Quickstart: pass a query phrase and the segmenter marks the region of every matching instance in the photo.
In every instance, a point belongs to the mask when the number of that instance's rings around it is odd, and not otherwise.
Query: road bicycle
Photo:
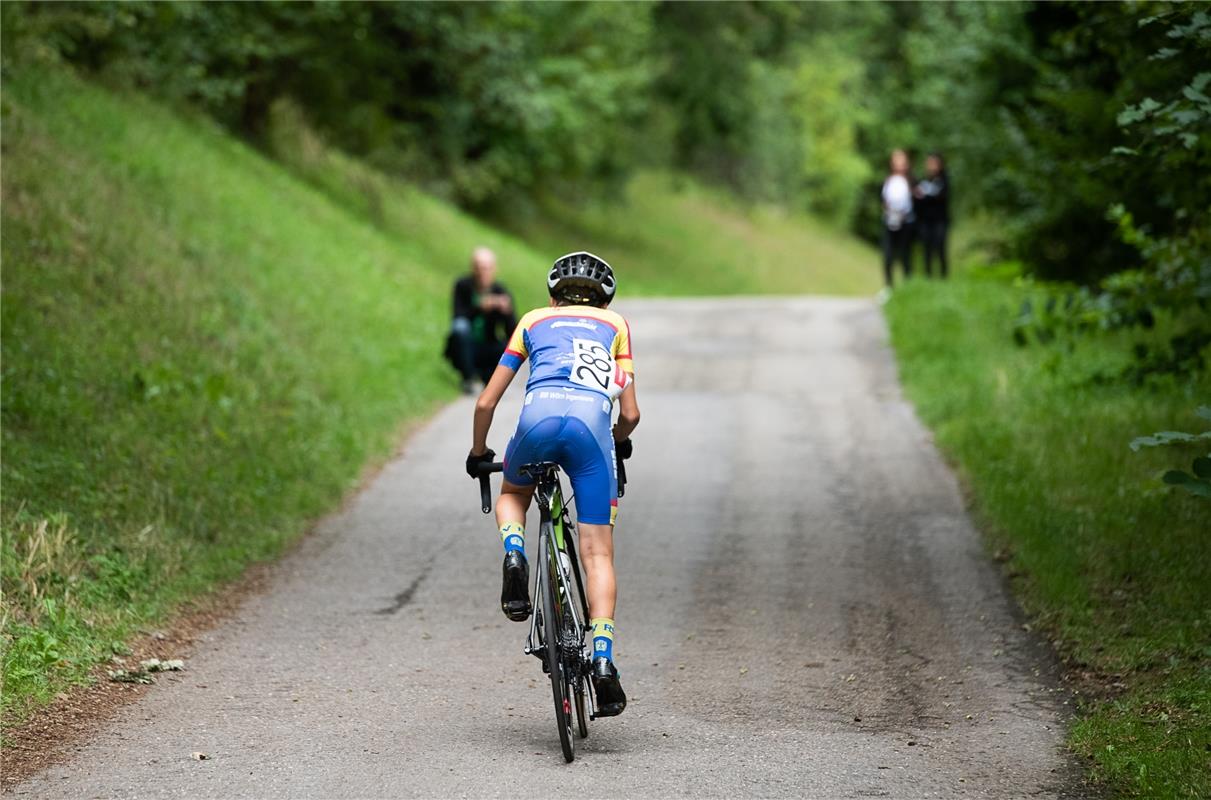
[[[535,495],[540,515],[539,535],[532,590],[534,610],[524,652],[537,657],[551,680],[555,714],[562,752],[567,763],[575,759],[575,739],[588,737],[588,722],[596,718],[591,679],[591,652],[585,639],[590,631],[588,604],[579,562],[576,530],[563,497],[558,464],[550,461],[521,466],[520,472],[536,483]],[[503,465],[498,462],[481,465],[479,475],[482,512],[491,513],[490,473],[502,471]],[[620,497],[624,492],[625,470],[618,458],[618,484]]]

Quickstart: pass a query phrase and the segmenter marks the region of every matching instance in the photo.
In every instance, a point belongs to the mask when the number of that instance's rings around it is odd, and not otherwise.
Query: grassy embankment
[[[633,178],[620,197],[524,200],[517,204],[520,211],[499,220],[500,226],[542,254],[543,264],[560,254],[576,248],[590,249],[610,261],[619,272],[620,292],[648,296],[818,293],[844,295],[870,295],[881,286],[878,255],[870,246],[815,219],[773,207],[744,207],[724,193],[677,174],[646,173]],[[412,186],[393,181],[318,142],[289,106],[278,106],[273,116],[280,122],[273,146],[278,159],[339,202],[384,230],[405,240],[419,240],[449,263],[460,263],[467,257],[459,228],[466,220],[458,210]]]
[[[1131,352],[1124,340],[1096,335],[1077,340],[1071,353],[1041,347],[1017,348],[1011,338],[1011,322],[1022,295],[1009,282],[973,272],[945,284],[914,282],[899,290],[886,308],[906,392],[971,487],[975,507],[996,549],[1003,551],[1018,592],[1073,670],[1094,675],[1102,691],[1088,691],[1070,738],[1074,749],[1092,759],[1094,774],[1124,796],[1211,797],[1211,504],[1160,484],[1155,477],[1166,468],[1188,468],[1193,453],[1176,448],[1130,451],[1132,438],[1162,430],[1204,430],[1207,424],[1193,414],[1199,404],[1211,404],[1211,377],[1146,386],[1089,382],[1088,375],[1124,362]]]
[[[595,200],[545,198],[502,221],[503,226],[544,251],[558,250],[570,241],[582,241],[627,270],[620,275],[620,287],[651,295],[788,294],[814,293],[846,295],[872,295],[881,285],[878,256],[868,245],[830,229],[823,223],[773,206],[743,210],[722,192],[707,188],[678,175],[649,173],[632,180],[620,197]],[[633,273],[643,278],[629,285]]]
[[[568,230],[569,243],[544,242],[541,251],[326,148],[284,109],[274,139],[275,161],[244,145],[200,117],[172,112],[142,97],[111,93],[59,71],[21,69],[5,73],[3,205],[3,491],[2,532],[4,721],[14,723],[123,647],[124,640],[164,620],[182,602],[236,577],[249,562],[270,558],[354,486],[364,465],[388,455],[403,425],[454,394],[454,375],[438,357],[448,320],[448,286],[475,244],[489,244],[501,254],[502,276],[528,305],[544,300],[539,280],[554,252],[580,245],[611,250],[584,231]],[[685,235],[687,250],[672,264],[623,258],[627,290],[708,292],[710,285],[666,281],[670,273],[703,277],[702,264],[733,272],[743,264],[708,260],[706,246]],[[819,284],[746,281],[753,291],[836,289],[822,269]],[[729,207],[715,214],[742,229],[747,215]],[[857,264],[837,265],[852,272],[871,263],[868,251],[856,247]],[[613,207],[638,227],[646,210]],[[683,223],[692,232],[704,227],[696,212]]]
[[[403,421],[419,416],[453,393],[453,382],[437,354],[446,327],[448,278],[463,265],[438,258],[427,242],[390,237],[202,119],[178,116],[141,98],[116,96],[57,71],[6,76],[4,98],[3,251],[3,443],[4,713],[12,720],[65,684],[78,681],[143,625],[162,616],[178,601],[234,576],[250,561],[269,557],[351,488],[367,461],[387,455]],[[461,216],[442,232],[464,249],[484,239],[507,251],[514,279],[540,258],[523,246]]]

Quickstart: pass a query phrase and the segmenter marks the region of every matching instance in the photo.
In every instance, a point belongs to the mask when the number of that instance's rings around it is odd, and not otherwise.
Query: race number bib
[[[573,361],[570,379],[576,383],[609,394],[615,375],[615,363],[612,355],[607,347],[597,341],[585,339],[573,339]]]

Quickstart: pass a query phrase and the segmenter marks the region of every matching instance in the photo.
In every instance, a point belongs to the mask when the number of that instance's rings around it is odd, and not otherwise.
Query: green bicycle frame
[[[563,551],[567,550],[565,539],[565,535],[563,515],[563,502],[561,491],[557,488],[551,495],[549,506],[549,512],[552,525],[555,544],[558,550]]]

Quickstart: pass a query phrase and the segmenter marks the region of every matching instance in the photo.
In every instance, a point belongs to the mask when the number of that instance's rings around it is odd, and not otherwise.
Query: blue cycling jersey
[[[565,306],[533,310],[523,315],[499,363],[516,371],[525,360],[529,359],[530,371],[526,389],[548,382],[569,383],[614,397],[625,387],[634,371],[630,345],[629,326],[621,315],[610,310],[587,306]]]
[[[568,306],[533,310],[523,316],[500,363],[516,371],[527,358],[530,366],[525,403],[517,428],[506,449],[504,461],[505,478],[516,486],[533,484],[519,471],[522,465],[543,461],[556,461],[567,474],[572,485],[579,522],[590,524],[614,524],[617,508],[617,477],[611,422],[612,402],[632,380],[633,372],[629,326],[621,315],[609,310],[586,306]]]

